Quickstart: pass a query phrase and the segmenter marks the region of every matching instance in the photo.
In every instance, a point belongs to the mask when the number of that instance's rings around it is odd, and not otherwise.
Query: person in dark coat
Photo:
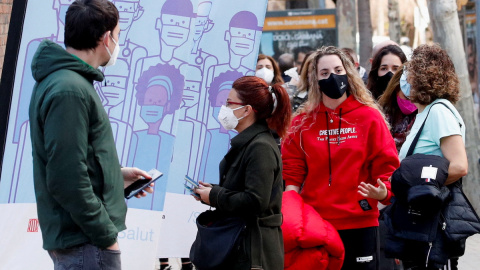
[[[270,86],[262,79],[250,76],[237,79],[234,83],[226,101],[226,105],[222,106],[218,117],[223,127],[228,130],[234,129],[240,133],[231,140],[231,148],[220,164],[220,184],[216,185],[200,182],[200,187],[195,189],[196,193],[200,195],[202,202],[216,208],[218,212],[226,216],[232,216],[243,217],[247,222],[247,227],[245,240],[240,249],[236,250],[226,262],[222,269],[255,269],[276,270],[284,268],[284,253],[282,232],[280,227],[282,222],[281,207],[283,189],[282,168],[282,162],[280,152],[270,130],[275,131],[281,138],[285,136],[290,121],[291,111],[288,94],[280,84]]]

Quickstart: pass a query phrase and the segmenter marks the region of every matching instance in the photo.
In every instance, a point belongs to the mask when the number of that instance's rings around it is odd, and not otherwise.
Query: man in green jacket
[[[65,40],[66,50],[49,40],[44,40],[40,45],[32,62],[32,74],[36,81],[31,100],[29,111],[33,152],[34,182],[38,214],[43,240],[43,248],[49,252],[56,269],[120,269],[120,253],[117,241],[117,233],[125,229],[126,205],[124,199],[124,187],[142,177],[150,178],[147,173],[136,168],[120,168],[109,119],[93,86],[93,81],[103,81],[104,77],[97,67],[113,65],[118,54],[119,14],[114,4],[106,0],[76,0],[69,8],[66,15],[65,32]],[[153,192],[150,187],[144,191]]]

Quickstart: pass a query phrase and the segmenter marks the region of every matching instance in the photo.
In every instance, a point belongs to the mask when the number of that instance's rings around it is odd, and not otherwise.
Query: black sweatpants
[[[378,227],[367,227],[367,228],[343,230],[338,231],[345,247],[345,258],[342,270],[378,270]]]

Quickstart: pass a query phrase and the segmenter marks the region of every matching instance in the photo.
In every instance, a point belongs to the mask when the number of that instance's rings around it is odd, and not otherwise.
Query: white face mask
[[[256,71],[255,76],[260,78],[264,80],[267,84],[270,84],[273,80],[274,76],[274,72],[271,70],[265,67],[262,68]]]
[[[229,108],[224,105],[222,105],[220,109],[220,111],[218,115],[218,119],[221,125],[227,130],[231,130],[236,128],[238,124],[239,120],[243,119],[245,117],[238,118],[238,120],[234,114],[234,111],[242,108],[246,106],[237,107],[239,108],[233,109]]]
[[[117,41],[116,42],[112,36],[111,35],[112,40],[115,44],[115,47],[113,53],[110,52],[108,48],[104,42],[104,45],[110,57],[110,58],[105,67],[112,66],[115,64],[118,57],[120,51],[120,47]]]

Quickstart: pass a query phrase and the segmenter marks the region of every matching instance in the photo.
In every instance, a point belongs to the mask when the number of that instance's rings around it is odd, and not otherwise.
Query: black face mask
[[[376,90],[377,97],[376,98],[384,93],[390,81],[394,74],[393,73],[389,71],[389,72],[382,76],[378,77],[377,81]]]
[[[330,78],[319,80],[318,83],[321,91],[328,97],[332,99],[338,99],[342,97],[346,91],[348,87],[348,78],[346,74],[342,75],[338,75],[333,73],[331,73],[329,77]]]

